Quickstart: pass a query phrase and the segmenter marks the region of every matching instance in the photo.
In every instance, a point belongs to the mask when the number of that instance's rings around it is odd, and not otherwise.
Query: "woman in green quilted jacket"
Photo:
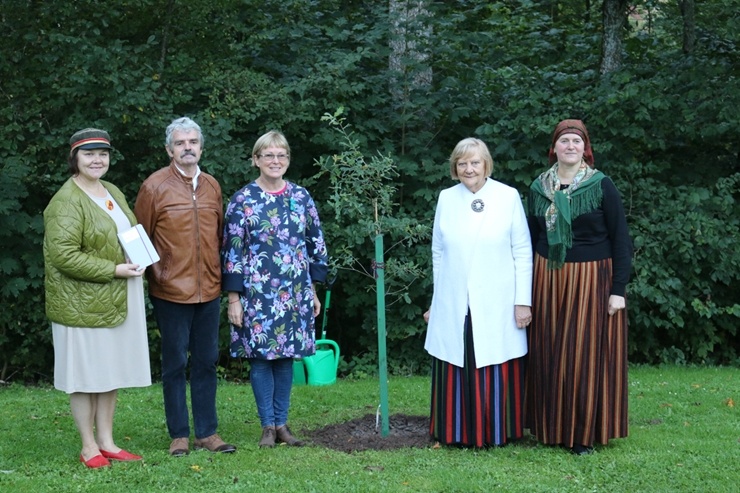
[[[54,377],[55,387],[69,394],[72,415],[83,442],[79,460],[90,469],[110,466],[110,460],[128,461],[141,460],[141,456],[126,451],[116,445],[113,438],[113,420],[119,388],[147,386],[151,384],[142,277],[143,271],[139,266],[128,262],[118,241],[118,233],[130,229],[137,222],[119,188],[101,179],[109,169],[111,147],[109,133],[98,129],[88,128],[76,132],[70,140],[69,169],[72,175],[54,196],[44,212],[45,233],[43,250],[45,265],[46,313],[52,324],[55,359]]]

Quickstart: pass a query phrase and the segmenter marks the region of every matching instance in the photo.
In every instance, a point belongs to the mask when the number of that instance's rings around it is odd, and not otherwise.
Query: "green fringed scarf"
[[[544,216],[546,225],[548,244],[548,269],[558,269],[563,266],[567,251],[572,245],[572,220],[581,215],[595,211],[601,204],[603,196],[600,181],[606,176],[599,171],[591,168],[582,162],[579,170],[570,186],[564,190],[560,190],[560,181],[557,174],[558,163],[554,164],[549,170],[543,173],[532,184],[530,191],[530,198],[528,206],[530,214],[536,216]]]

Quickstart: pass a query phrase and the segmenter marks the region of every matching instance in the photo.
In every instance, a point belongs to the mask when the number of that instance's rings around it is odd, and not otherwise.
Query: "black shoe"
[[[575,454],[576,455],[589,455],[593,453],[594,451],[593,447],[590,447],[578,444],[576,444],[571,448],[570,449],[571,453]]]

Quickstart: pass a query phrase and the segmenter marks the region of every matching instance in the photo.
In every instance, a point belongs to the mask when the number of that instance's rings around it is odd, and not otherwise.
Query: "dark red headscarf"
[[[584,141],[584,150],[583,159],[589,166],[593,168],[594,162],[594,157],[587,129],[581,120],[569,119],[560,122],[556,127],[553,134],[551,146],[549,152],[549,164],[553,164],[557,161],[557,157],[554,151],[555,143],[562,134],[571,133],[580,135]]]

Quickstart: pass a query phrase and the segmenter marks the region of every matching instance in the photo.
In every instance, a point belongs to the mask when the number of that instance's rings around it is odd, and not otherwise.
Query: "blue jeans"
[[[279,427],[287,423],[293,377],[293,359],[287,358],[272,360],[266,360],[250,358],[250,380],[256,403],[258,413],[262,427],[269,426]]]
[[[220,310],[220,298],[204,303],[184,304],[176,303],[150,296],[161,335],[161,346],[162,376],[165,412],[168,430],[171,438],[190,437],[190,432],[186,393],[186,370],[189,352],[191,366],[190,370],[191,404],[196,438],[204,438],[216,433],[218,423],[215,403],[217,382],[216,366],[218,358],[218,341]]]

